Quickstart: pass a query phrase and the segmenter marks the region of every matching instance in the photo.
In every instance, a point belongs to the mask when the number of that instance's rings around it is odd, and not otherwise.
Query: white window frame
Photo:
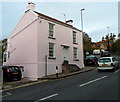
[[[54,32],[55,24],[49,23],[49,38],[55,38]],[[52,26],[52,27],[51,28],[51,26]]]
[[[74,60],[78,60],[78,48],[77,47],[73,47],[73,52]]]
[[[55,58],[55,43],[49,42],[49,58]],[[53,48],[51,50],[50,45],[51,43]],[[52,56],[51,57],[50,52],[52,52]]]
[[[76,43],[77,43],[77,32],[73,31],[72,35],[73,33],[73,44]]]

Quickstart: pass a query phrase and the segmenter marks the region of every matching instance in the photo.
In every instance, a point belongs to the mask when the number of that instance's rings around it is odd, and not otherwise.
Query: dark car
[[[101,57],[110,57],[110,52],[108,51],[102,51],[101,53]]]
[[[12,81],[14,79],[19,80],[17,81],[21,80],[21,75],[22,77],[20,67],[18,66],[2,66],[3,74],[3,81]]]
[[[84,61],[84,63],[86,66],[91,65],[96,65],[98,60],[96,56],[90,55],[92,56],[87,56]]]

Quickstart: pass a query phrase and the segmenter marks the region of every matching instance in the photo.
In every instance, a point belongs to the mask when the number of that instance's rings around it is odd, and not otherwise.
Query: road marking
[[[27,84],[21,85],[22,86],[17,86],[12,88],[1,90],[0,91],[1,92],[14,89],[20,88],[32,85],[37,84],[39,83],[49,81],[47,80],[42,80],[44,81],[39,81]]]
[[[52,95],[51,95],[47,97],[40,99],[36,101],[33,102],[37,102],[45,100],[58,95],[59,94],[54,94]]]
[[[108,76],[104,76],[99,78],[98,78],[94,80],[90,81],[80,85],[78,86],[81,87],[87,85],[96,81],[106,78]]]
[[[115,73],[116,73],[120,71],[120,69],[114,72]]]
[[[6,95],[2,96],[3,97],[9,96],[13,94],[6,92]]]

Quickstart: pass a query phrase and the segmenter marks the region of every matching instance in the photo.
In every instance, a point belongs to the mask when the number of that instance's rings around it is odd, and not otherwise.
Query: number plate
[[[107,64],[102,64],[102,66],[107,66]]]
[[[14,73],[12,74],[18,74],[18,72]]]

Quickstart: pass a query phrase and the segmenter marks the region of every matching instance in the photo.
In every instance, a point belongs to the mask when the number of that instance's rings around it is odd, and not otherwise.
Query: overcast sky
[[[117,34],[118,34],[118,2],[34,2],[36,5],[36,11],[37,11],[44,14],[62,21],[64,22],[64,18],[63,13],[66,14],[66,20],[72,19],[73,20],[73,24],[76,28],[81,29],[80,13],[80,9],[85,7],[85,11],[83,13],[84,31],[87,32],[92,39],[92,41],[100,41],[102,37],[106,35],[108,32],[107,26],[108,27],[110,28],[110,32]],[[2,4],[2,38],[5,38],[9,36],[23,15],[25,11],[27,4],[27,2],[1,2]],[[0,6],[1,8],[1,4]]]

